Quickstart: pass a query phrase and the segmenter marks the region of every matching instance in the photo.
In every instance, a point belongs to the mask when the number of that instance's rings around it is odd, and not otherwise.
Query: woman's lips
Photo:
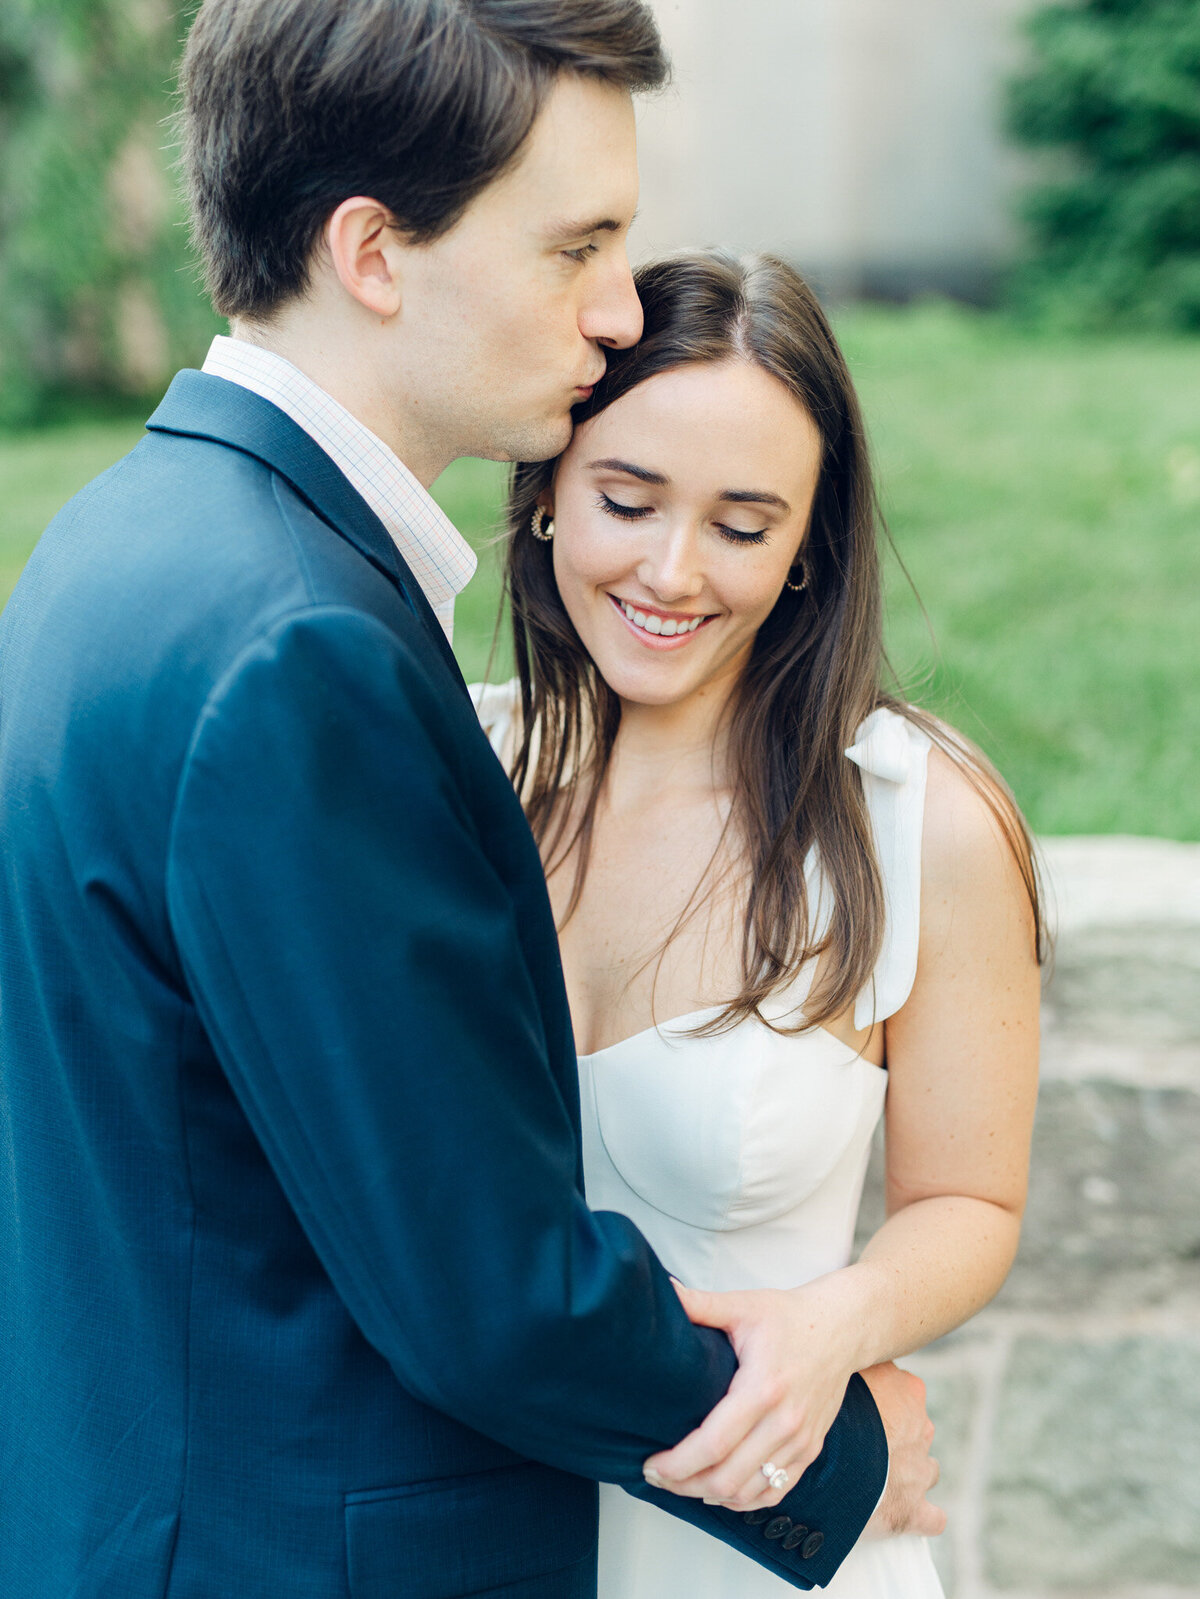
[[[645,610],[610,593],[608,597],[621,620],[642,645],[655,649],[666,650],[682,647],[714,617],[710,615],[665,615],[655,610]]]

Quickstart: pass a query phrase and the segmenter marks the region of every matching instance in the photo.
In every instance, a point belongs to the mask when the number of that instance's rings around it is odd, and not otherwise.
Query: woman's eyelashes
[[[596,503],[598,508],[610,515],[626,521],[640,520],[655,513],[653,506],[631,506],[614,499],[602,490]],[[716,521],[713,526],[720,535],[731,543],[761,545],[767,541],[768,529],[746,530],[735,529]]]
[[[650,506],[630,506],[612,499],[607,493],[602,491],[596,503],[598,507],[613,516],[625,520],[638,520],[652,514],[654,508]]]
[[[722,536],[734,543],[758,545],[763,544],[767,541],[768,529],[748,530],[738,530],[716,522],[715,527]]]

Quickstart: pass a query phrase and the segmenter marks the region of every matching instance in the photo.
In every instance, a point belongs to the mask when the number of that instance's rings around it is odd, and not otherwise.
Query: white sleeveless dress
[[[712,1038],[680,1033],[720,1012],[717,1005],[650,1028],[579,1060],[586,1191],[591,1208],[621,1212],[635,1222],[666,1267],[685,1284],[710,1291],[799,1286],[849,1262],[872,1134],[882,1112],[888,1076],[822,1028],[785,1038],[752,1019]],[[855,1003],[856,1027],[884,1020],[905,1003],[916,972],[927,738],[899,715],[881,709],[865,720],[848,755],[860,768],[885,890],[887,929],[873,981]],[[704,1533],[602,1483],[598,1599],[782,1599],[790,1584]],[[904,1537],[859,1542],[823,1592],[838,1599],[941,1599],[942,1591],[925,1539]],[[516,685],[471,686],[482,724],[503,760],[510,754]],[[784,1017],[802,1003],[807,979],[763,1009],[769,1018]]]

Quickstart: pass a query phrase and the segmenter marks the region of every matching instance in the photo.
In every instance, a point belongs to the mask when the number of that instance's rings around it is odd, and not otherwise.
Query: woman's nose
[[[668,534],[647,551],[638,573],[639,579],[665,606],[694,596],[702,590],[703,582],[696,541],[690,529],[679,529]]]

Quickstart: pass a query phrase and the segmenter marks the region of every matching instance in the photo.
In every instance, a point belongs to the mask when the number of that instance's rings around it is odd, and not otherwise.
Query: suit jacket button
[[[790,1518],[786,1516],[777,1516],[764,1527],[764,1535],[767,1539],[774,1540],[782,1538],[792,1529],[793,1524]]]
[[[770,1518],[772,1513],[770,1509],[760,1509],[745,1513],[743,1518],[745,1523],[752,1526],[760,1525],[765,1522]]]
[[[802,1524],[794,1524],[783,1540],[782,1546],[785,1550],[792,1551],[802,1544],[810,1535],[810,1529]]]
[[[824,1540],[822,1532],[814,1531],[806,1538],[800,1552],[802,1558],[806,1560],[815,1556],[823,1545]]]

